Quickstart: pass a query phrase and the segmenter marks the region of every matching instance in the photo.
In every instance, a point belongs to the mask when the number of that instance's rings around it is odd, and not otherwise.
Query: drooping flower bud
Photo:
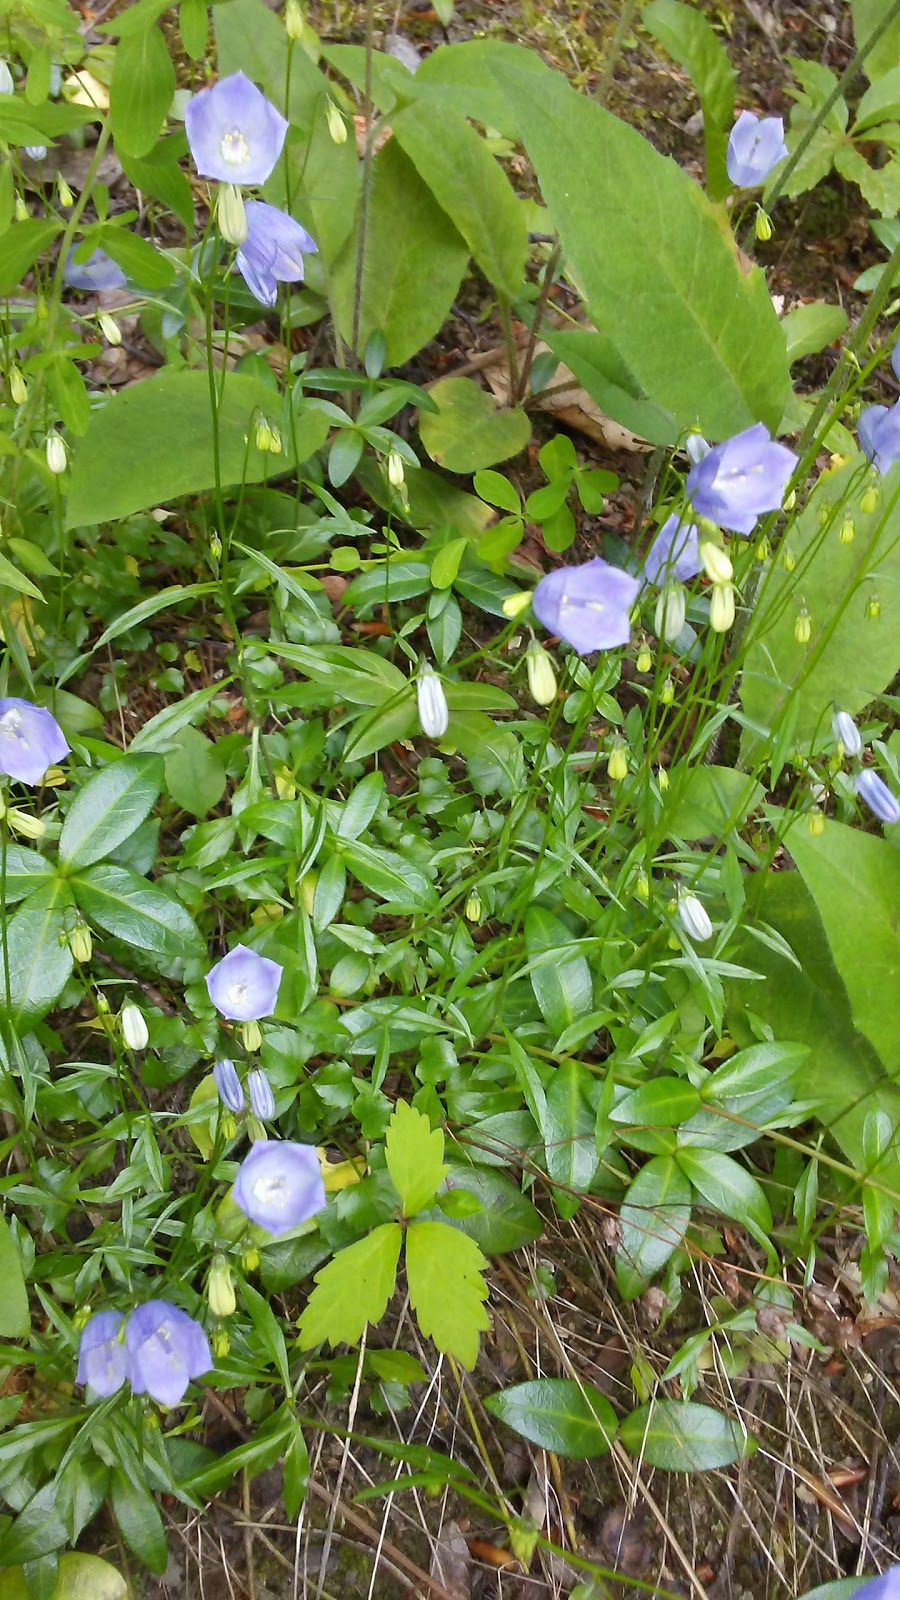
[[[854,521],[850,515],[845,515],[842,520],[839,533],[839,541],[842,545],[852,543],[856,532]]]
[[[419,720],[422,732],[429,737],[437,739],[443,737],[447,730],[449,722],[449,709],[444,689],[440,679],[431,666],[423,662],[419,670],[417,681],[417,703]]]
[[[614,743],[607,762],[607,770],[610,780],[614,782],[620,781],[628,775],[628,764],[626,748],[622,740],[617,738]]]
[[[392,447],[387,458],[387,475],[390,485],[395,489],[399,490],[405,486],[405,468],[403,459],[398,450]]]
[[[783,509],[788,512],[792,511],[795,507],[797,503],[797,495],[796,490],[791,490],[785,497],[783,501]]]
[[[346,123],[337,105],[329,98],[327,102],[326,113],[328,132],[333,142],[338,146],[346,143],[348,135]]]
[[[758,206],[756,211],[755,222],[755,230],[756,238],[763,243],[771,239],[773,232],[773,225],[770,217],[764,209]]]
[[[266,1074],[260,1069],[254,1069],[247,1074],[247,1086],[252,1112],[262,1122],[270,1121],[275,1116],[275,1101],[273,1092]]]
[[[860,499],[860,508],[863,513],[868,515],[872,513],[876,510],[878,503],[878,491],[874,486],[870,486],[863,493]]]
[[[46,158],[48,151],[47,145],[36,144],[38,145],[24,146],[25,154],[32,160],[36,162],[41,162]]]
[[[880,618],[881,614],[881,604],[879,595],[876,593],[871,595],[867,601],[865,609],[865,617],[869,620],[876,620]]]
[[[10,396],[14,404],[21,405],[26,401],[28,394],[28,386],[20,369],[14,366],[9,370],[8,380]]]
[[[703,541],[698,548],[707,576],[715,583],[723,584],[730,582],[733,576],[733,566],[729,556],[725,549],[720,545],[711,541]]]
[[[674,702],[675,694],[674,683],[670,674],[664,681],[660,690],[660,700],[663,705],[670,705]]]
[[[262,1037],[259,1021],[255,1018],[244,1021],[241,1028],[241,1036],[244,1047],[248,1053],[252,1054],[260,1048]]]
[[[223,183],[218,190],[216,205],[216,219],[219,230],[226,242],[236,246],[242,245],[248,237],[249,227],[242,194],[237,185],[230,183]]]
[[[305,29],[305,23],[302,8],[298,0],[286,0],[284,15],[285,28],[288,38],[293,42],[299,42],[303,37]]]
[[[126,1045],[133,1051],[143,1051],[149,1043],[149,1032],[146,1021],[142,1012],[134,1003],[128,1003],[122,1009],[119,1020],[122,1033]]]
[[[18,222],[29,220],[30,216],[27,204],[23,196],[17,193],[15,201],[15,220]]]
[[[807,644],[811,637],[812,625],[810,613],[803,603],[795,619],[794,630],[794,639],[800,644]]]
[[[117,321],[104,310],[98,317],[98,322],[100,329],[108,344],[112,346],[119,346],[122,342],[122,333]]]
[[[280,433],[276,426],[261,414],[257,418],[255,426],[255,442],[258,449],[265,452],[279,455],[282,451],[282,443]]]
[[[832,733],[841,753],[851,757],[857,757],[861,754],[863,746],[861,737],[855,723],[849,713],[842,711],[836,711],[832,719]]]
[[[735,614],[735,590],[730,582],[713,584],[710,600],[709,620],[712,630],[719,633],[724,633],[733,625]]]
[[[66,209],[70,208],[74,203],[74,196],[70,187],[61,174],[58,178],[57,187],[58,196],[60,205]]]
[[[46,825],[40,817],[13,807],[7,811],[7,820],[10,828],[21,837],[38,840],[46,834]]]
[[[526,664],[529,687],[532,697],[537,705],[544,707],[551,705],[557,697],[557,681],[552,658],[543,646],[533,639],[526,652]]]
[[[658,782],[660,790],[664,792],[669,789],[670,783],[668,772],[663,766],[658,769]]]
[[[47,436],[46,447],[46,460],[48,468],[52,473],[59,475],[65,472],[67,467],[67,452],[64,440],[56,431]]]
[[[210,1308],[214,1315],[220,1317],[227,1317],[233,1314],[236,1308],[236,1297],[231,1269],[226,1259],[222,1256],[216,1256],[208,1278],[207,1297]]]
[[[883,824],[894,824],[900,822],[900,803],[886,783],[873,768],[865,768],[855,778],[855,788],[857,793],[873,813]]]
[[[468,920],[474,923],[479,923],[482,915],[482,903],[479,894],[474,890],[468,897],[465,904],[465,915]]]
[[[689,893],[680,896],[677,905],[677,916],[685,933],[695,942],[705,942],[713,935],[713,927],[703,904],[695,895]]]
[[[686,613],[686,592],[683,584],[666,583],[660,591],[655,608],[654,629],[660,639],[669,643],[678,639],[684,625]]]
[[[246,1273],[251,1273],[257,1271],[260,1265],[260,1256],[259,1251],[256,1246],[249,1243],[244,1243],[241,1252],[241,1262],[242,1270]]]
[[[92,939],[91,932],[86,923],[79,921],[68,934],[68,943],[74,959],[81,965],[87,964],[91,960],[92,952]]]
[[[639,652],[636,663],[636,669],[639,674],[646,674],[652,669],[652,654],[645,645]]]
[[[214,1065],[213,1076],[219,1097],[225,1107],[236,1114],[244,1110],[245,1103],[244,1092],[233,1061],[224,1058]]]
[[[505,598],[502,603],[503,614],[510,620],[514,620],[526,610],[531,605],[532,595],[530,591],[520,591]]]
[[[649,900],[650,892],[650,881],[646,871],[641,871],[638,876],[635,886],[635,893],[638,898],[645,903]]]
[[[208,544],[211,556],[217,561],[221,558],[223,549],[221,537],[217,531],[213,530],[209,535]]]
[[[231,1349],[231,1341],[224,1328],[219,1327],[213,1330],[210,1337],[210,1341],[214,1357],[219,1360],[227,1357]]]
[[[768,560],[771,552],[771,548],[770,543],[767,537],[763,537],[757,544],[755,552],[757,560],[761,562]]]
[[[808,814],[807,824],[810,836],[815,837],[821,836],[825,832],[826,820],[825,815],[819,807],[813,807]]]
[[[781,563],[784,570],[788,573],[793,572],[796,566],[796,559],[789,548],[786,545],[781,552]]]

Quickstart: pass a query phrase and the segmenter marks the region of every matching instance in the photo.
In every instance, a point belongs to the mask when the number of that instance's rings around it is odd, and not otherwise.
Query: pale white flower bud
[[[134,1003],[128,1003],[122,1009],[119,1020],[123,1038],[128,1048],[134,1051],[142,1051],[147,1047],[149,1040],[149,1033],[146,1021],[140,1009]]]
[[[49,148],[45,145],[33,145],[31,146],[25,146],[25,154],[31,159],[36,162],[41,162],[46,158]]]
[[[347,141],[348,133],[346,123],[337,105],[330,98],[327,103],[326,112],[327,126],[330,137],[335,144],[340,145]]]
[[[847,712],[839,711],[834,714],[832,721],[832,729],[835,740],[841,748],[844,754],[853,757],[860,756],[863,747],[860,734],[852,718]]]
[[[24,403],[28,395],[28,387],[21,370],[17,367],[12,367],[8,375],[10,396],[14,404],[19,405]]]
[[[656,605],[654,627],[659,638],[666,642],[674,642],[679,636],[684,625],[686,613],[686,592],[682,584],[667,584],[661,589]]]
[[[5,60],[0,60],[0,95],[11,95],[14,91],[14,82],[10,68],[8,64]]]
[[[557,692],[557,681],[553,661],[546,649],[533,640],[526,651],[526,663],[529,687],[533,700],[540,706],[549,706],[554,702]]]
[[[99,327],[108,344],[112,346],[119,346],[122,342],[122,335],[120,327],[113,317],[106,312],[100,312],[98,319]]]
[[[449,722],[449,710],[445,693],[441,680],[428,664],[424,663],[420,667],[417,683],[417,701],[419,720],[422,732],[432,738],[440,738],[446,733]]]
[[[710,600],[709,623],[714,632],[724,633],[733,625],[735,615],[735,590],[730,582],[718,583],[713,584]]]
[[[242,193],[236,185],[225,183],[219,188],[216,206],[216,218],[220,232],[225,240],[232,245],[239,246],[246,242],[248,234],[248,223]]]
[[[67,467],[67,452],[65,442],[58,433],[54,432],[48,436],[46,443],[46,460],[49,470],[53,473],[58,475],[64,473]]]
[[[733,576],[733,565],[727,553],[722,546],[710,541],[702,541],[699,547],[699,552],[707,575],[714,583],[729,583]]]
[[[712,924],[702,903],[694,894],[685,894],[679,898],[677,909],[678,920],[686,934],[695,942],[704,942],[712,936],[713,932]]]
[[[299,42],[304,37],[305,25],[302,8],[298,0],[286,0],[284,15],[285,30],[289,39],[294,42]]]
[[[387,472],[388,480],[392,487],[396,489],[403,488],[405,481],[404,460],[397,449],[391,449],[387,459]]]

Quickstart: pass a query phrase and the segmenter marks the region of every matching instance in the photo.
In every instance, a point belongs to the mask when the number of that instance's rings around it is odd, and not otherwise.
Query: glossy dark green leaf
[[[185,958],[201,954],[205,947],[202,935],[185,907],[153,883],[126,868],[104,861],[70,879],[72,889],[81,909],[88,920],[120,939],[141,949],[172,957]]]
[[[5,1567],[32,1562],[63,1547],[67,1538],[66,1529],[57,1509],[55,1487],[52,1482],[46,1482],[24,1507],[13,1523],[0,1534],[0,1566]]]
[[[150,1571],[159,1574],[165,1571],[168,1561],[168,1542],[162,1518],[152,1495],[143,1481],[136,1481],[122,1469],[113,1468],[111,1484],[111,1500],[114,1514],[123,1538],[133,1552]]]
[[[688,1120],[700,1106],[700,1092],[684,1078],[662,1077],[651,1081],[628,1093],[609,1110],[609,1118],[614,1123],[670,1128]]]
[[[616,1415],[608,1399],[592,1385],[568,1379],[540,1379],[517,1385],[486,1398],[484,1403],[488,1411],[528,1440],[559,1455],[576,1459],[589,1459],[605,1454],[615,1440],[618,1427]]]
[[[756,1450],[756,1441],[743,1427],[712,1408],[692,1402],[656,1400],[638,1408],[622,1421],[620,1428],[620,1441],[635,1459],[665,1471],[678,1472],[708,1471],[729,1465]]]
[[[590,970],[586,958],[572,947],[577,944],[576,937],[564,923],[541,906],[532,906],[526,913],[524,921],[525,943],[530,965],[529,976],[541,1013],[555,1038],[580,1017],[589,1013],[592,1007],[592,987]]]
[[[757,1237],[768,1235],[772,1226],[771,1210],[761,1185],[733,1158],[718,1151],[680,1145],[674,1157],[682,1171],[708,1204],[751,1229]]]
[[[533,1204],[513,1180],[493,1168],[452,1162],[446,1182],[447,1192],[467,1191],[481,1202],[480,1209],[464,1216],[445,1213],[447,1222],[472,1238],[486,1255],[502,1254],[522,1247],[540,1237],[542,1226],[540,1215]]]
[[[148,755],[126,755],[95,774],[79,791],[67,814],[59,844],[59,859],[70,870],[77,870],[98,861],[110,853],[134,832],[148,814],[160,791],[163,775],[163,764],[157,756]]]
[[[599,1165],[595,1137],[595,1113],[588,1097],[592,1083],[591,1074],[579,1063],[569,1060],[556,1067],[548,1081],[543,1125],[547,1171],[553,1181],[574,1191],[587,1191]]]
[[[616,1272],[619,1289],[625,1299],[634,1299],[646,1289],[655,1274],[663,1267],[682,1240],[690,1219],[691,1189],[688,1181],[670,1156],[660,1155],[652,1158],[640,1171],[631,1184],[620,1212],[622,1234],[616,1257]]]
[[[7,994],[3,966],[0,962],[0,1005],[19,1024],[37,1021],[47,1013],[59,997],[72,971],[73,957],[66,939],[67,922],[72,923],[72,895],[66,884],[58,880],[53,880],[29,896],[9,920],[7,934],[9,989]]]
[[[36,889],[47,883],[53,875],[53,866],[37,851],[9,841],[6,854],[5,899],[7,905],[11,905],[21,900]]]

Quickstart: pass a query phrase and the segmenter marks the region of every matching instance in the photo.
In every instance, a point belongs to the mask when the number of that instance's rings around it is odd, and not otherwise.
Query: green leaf
[[[610,1121],[633,1126],[662,1127],[676,1127],[690,1118],[698,1109],[701,1103],[699,1091],[685,1079],[667,1076],[655,1079],[626,1094],[609,1112]]]
[[[487,1167],[451,1162],[446,1183],[447,1193],[466,1190],[481,1201],[481,1209],[467,1216],[459,1217],[448,1216],[448,1223],[474,1240],[485,1255],[503,1254],[518,1249],[540,1237],[542,1230],[542,1221],[535,1206],[513,1181],[502,1173]]]
[[[189,180],[178,164],[186,143],[182,135],[175,134],[161,140],[144,157],[135,157],[121,150],[117,151],[125,175],[133,187],[161,202],[172,210],[183,223],[188,234],[192,234],[194,223],[193,197]]]
[[[374,157],[365,242],[358,338],[359,350],[364,350],[373,332],[384,335],[387,367],[403,365],[439,332],[453,304],[468,260],[467,246],[395,139],[389,139]],[[338,328],[346,343],[354,345],[357,260],[357,236],[354,230],[335,266],[332,294]]]
[[[154,755],[129,755],[122,757],[95,774],[78,793],[66,816],[59,842],[59,859],[70,870],[80,869],[107,856],[135,831],[150,811],[160,791],[163,773],[162,761]]]
[[[435,886],[422,870],[406,857],[392,851],[367,845],[359,841],[347,841],[342,846],[342,857],[348,868],[363,885],[377,896],[409,911],[428,910],[434,906],[436,898]]]
[[[40,590],[0,552],[0,586],[12,589],[15,593],[28,595],[39,600],[44,600]]]
[[[692,1402],[654,1400],[632,1412],[620,1425],[620,1441],[635,1459],[665,1471],[680,1472],[708,1471],[729,1465],[754,1451],[757,1443],[738,1422],[733,1422],[712,1408]]]
[[[540,1379],[519,1384],[485,1398],[484,1405],[489,1412],[526,1439],[558,1455],[574,1459],[591,1459],[607,1453],[616,1437],[618,1426],[616,1415],[608,1399],[593,1385],[568,1379]]]
[[[592,1010],[592,986],[590,970],[586,958],[571,947],[578,942],[566,925],[540,906],[530,906],[524,917],[524,938],[529,960],[529,975],[533,990],[542,1015],[552,1034],[557,1037],[577,1019]]]
[[[859,500],[869,482],[860,472],[860,456],[842,468],[819,479],[786,538],[798,569],[789,575],[778,562],[766,574],[761,598],[748,630],[745,669],[739,686],[742,704],[750,724],[742,736],[742,765],[754,766],[762,740],[782,723],[795,700],[799,708],[792,742],[806,747],[827,729],[834,703],[855,716],[890,683],[900,665],[900,510],[894,473],[882,484],[875,510],[863,512]],[[799,644],[793,634],[800,592],[812,619],[810,644]],[[877,589],[881,602],[881,617],[876,623],[866,616],[866,600]],[[852,520],[853,541],[842,544],[839,535],[844,518]]]
[[[126,868],[107,862],[101,862],[71,878],[70,885],[87,920],[127,943],[160,955],[183,959],[202,954],[206,944],[194,921],[182,904],[151,882]]]
[[[562,1063],[553,1071],[547,1087],[545,1116],[543,1126],[547,1171],[553,1181],[575,1191],[587,1191],[597,1170],[598,1160],[595,1139],[595,1114],[588,1097],[592,1081],[590,1072],[578,1063],[570,1060]]]
[[[263,1472],[274,1466],[293,1436],[296,1425],[296,1418],[283,1408],[270,1416],[249,1439],[209,1464],[201,1467],[180,1483],[179,1488],[205,1500],[224,1487],[233,1484],[238,1475],[245,1470],[252,1476]]]
[[[436,590],[450,589],[457,576],[462,558],[470,543],[465,537],[449,540],[436,554],[431,565],[431,581]]]
[[[68,1552],[59,1557],[56,1581],[50,1600],[128,1600],[128,1588],[125,1580],[117,1570],[107,1562],[93,1555]],[[3,1574],[3,1600],[32,1600],[32,1594],[21,1566],[5,1570]]]
[[[179,11],[179,24],[182,42],[187,53],[194,61],[202,61],[205,53],[208,40],[209,22],[206,0],[181,0]]]
[[[786,335],[788,360],[791,365],[803,356],[817,352],[834,343],[846,329],[848,325],[847,313],[840,307],[817,301],[796,306],[782,317],[782,327]]]
[[[428,1116],[404,1101],[397,1101],[385,1137],[385,1155],[389,1176],[400,1198],[404,1217],[411,1217],[431,1203],[448,1170],[443,1161],[444,1137],[440,1128],[432,1129]]]
[[[121,391],[93,412],[88,431],[73,452],[67,508],[68,529],[117,520],[184,495],[200,493],[215,487],[216,479],[208,377],[205,371],[167,370],[160,375]],[[256,448],[253,424],[259,409],[270,415],[281,403],[262,379],[231,372],[225,377],[218,414],[220,476],[223,487],[265,480],[272,471],[275,458],[283,471],[292,465],[289,454],[276,458]],[[290,434],[282,432],[288,449]]]
[[[719,837],[744,823],[747,817],[766,798],[763,784],[732,768],[702,765],[677,775],[668,793],[662,819],[668,833],[686,840],[694,840],[709,835]]]
[[[67,1532],[58,1510],[55,1484],[48,1482],[32,1496],[11,1525],[7,1526],[0,1535],[0,1563],[3,1567],[32,1562],[65,1546],[67,1539]]]
[[[3,233],[3,244],[0,256],[0,296],[10,296],[17,292],[26,273],[62,230],[62,225],[54,221],[34,219],[14,223]],[[31,142],[29,134],[26,141]]]
[[[198,818],[206,816],[221,800],[227,785],[227,779],[224,760],[216,746],[196,728],[185,726],[173,737],[165,753],[165,782],[169,795],[181,809]]]
[[[652,1158],[634,1178],[620,1211],[622,1235],[616,1258],[616,1272],[619,1289],[625,1299],[631,1300],[644,1292],[653,1276],[663,1267],[682,1240],[690,1219],[691,1186],[671,1157],[659,1155]]]
[[[53,877],[53,866],[36,851],[8,841],[6,856],[5,897],[8,906],[21,900],[46,883]]]
[[[0,1215],[0,1279],[4,1286],[3,1300],[0,1304],[0,1337],[10,1339],[26,1338],[30,1331],[30,1319],[28,1299],[20,1258],[5,1216]]]
[[[73,902],[67,885],[55,880],[29,895],[8,923],[7,940],[9,971],[9,989],[7,993],[3,968],[0,962],[0,1004],[17,1024],[37,1021],[49,1011],[59,997],[72,971],[73,958],[66,939],[66,912]]]
[[[114,1466],[111,1482],[111,1504],[121,1533],[126,1543],[152,1573],[163,1574],[168,1562],[168,1542],[165,1527],[154,1499],[143,1481],[137,1481],[120,1468]]]
[[[789,831],[787,845],[819,911],[833,958],[849,995],[854,1024],[876,1047],[891,1077],[900,1076],[900,1039],[895,1010],[885,999],[900,992],[900,942],[897,930],[897,909],[900,904],[900,854],[887,839],[876,837],[827,818],[824,834],[814,839],[801,821]]]
[[[889,26],[862,64],[866,76],[871,80],[876,80],[893,68],[900,57],[900,15],[893,18]],[[851,10],[855,42],[857,50],[866,46],[880,24],[884,21],[885,11],[883,0],[851,0]]]
[[[385,785],[383,775],[378,771],[373,771],[364,777],[354,788],[344,804],[337,830],[337,837],[346,840],[356,840],[368,829],[385,796]]]
[[[158,27],[150,26],[120,39],[116,47],[110,91],[110,121],[116,145],[132,156],[142,157],[155,145],[176,88],[175,70],[165,38]]]
[[[129,279],[146,289],[159,289],[167,287],[174,280],[175,270],[171,260],[148,241],[126,229],[109,224],[98,228],[93,236],[105,252],[118,264]]]
[[[436,412],[421,412],[419,419],[421,441],[432,460],[451,472],[468,473],[483,469],[517,454],[527,445],[531,435],[530,422],[522,409],[501,410],[490,393],[469,378],[443,378],[433,386],[430,393],[438,408]]]
[[[377,1324],[383,1316],[394,1289],[403,1231],[395,1222],[378,1226],[365,1237],[337,1253],[330,1262],[316,1273],[314,1287],[298,1324],[300,1349],[307,1349],[327,1341],[333,1345],[358,1342],[367,1324]]]
[[[474,487],[477,494],[491,505],[517,515],[521,512],[520,496],[512,483],[502,474],[489,470],[483,470],[476,473],[474,479]]]
[[[676,0],[652,0],[641,12],[641,22],[660,42],[669,54],[689,75],[701,101],[705,141],[707,189],[714,198],[721,198],[730,192],[732,186],[726,170],[725,156],[734,113],[736,75],[720,39],[705,16],[690,5]]]
[[[750,1229],[755,1237],[765,1239],[772,1227],[771,1211],[764,1192],[756,1179],[728,1155],[712,1150],[679,1145],[674,1158],[684,1174],[709,1205]]]
[[[539,87],[513,47],[492,43],[479,46],[494,62],[494,74],[517,117],[522,138],[571,268],[583,287],[594,321],[607,330],[641,387],[683,427],[696,424],[712,439],[724,438],[760,420],[777,429],[791,387],[783,337],[762,270],[742,271],[732,236],[722,228],[718,211],[683,170],[654,150],[649,141],[596,103],[578,94],[558,72],[542,72]]]
[[[490,1321],[483,1304],[489,1294],[483,1275],[488,1263],[474,1241],[446,1223],[417,1221],[411,1224],[406,1233],[406,1269],[409,1297],[423,1335],[433,1338],[438,1350],[457,1358],[470,1371],[478,1358],[479,1332],[489,1329]]]
[[[392,118],[392,132],[439,204],[453,222],[488,281],[509,301],[522,288],[528,245],[524,207],[515,194],[502,169],[471,125],[436,100],[417,99]]]
[[[409,689],[409,680],[394,664],[372,651],[337,645],[319,645],[314,648],[274,640],[269,646],[275,653],[341,699],[357,705],[378,706]]]

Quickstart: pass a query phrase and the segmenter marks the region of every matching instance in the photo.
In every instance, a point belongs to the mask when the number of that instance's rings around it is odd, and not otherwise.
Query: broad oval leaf
[[[175,958],[189,958],[203,953],[205,942],[192,918],[182,904],[153,883],[126,868],[110,863],[99,863],[69,881],[76,898],[87,919],[123,941],[139,948]]]
[[[69,870],[76,870],[98,861],[109,854],[134,832],[150,811],[162,787],[163,765],[158,756],[147,754],[124,756],[91,777],[77,795],[67,814],[59,842],[59,859]]]
[[[661,1155],[652,1158],[632,1181],[620,1212],[622,1235],[616,1258],[616,1274],[620,1291],[625,1299],[634,1299],[647,1288],[652,1277],[663,1267],[682,1240],[690,1219],[691,1189],[688,1181],[670,1156]]]
[[[737,1162],[729,1156],[718,1151],[681,1145],[674,1155],[679,1167],[707,1203],[750,1229],[756,1237],[765,1239],[772,1227],[772,1216],[768,1201],[760,1184]]]
[[[399,853],[365,844],[357,840],[343,843],[341,852],[346,865],[365,887],[380,898],[407,910],[427,910],[435,903],[435,888],[422,869]]]
[[[651,1081],[626,1094],[609,1112],[610,1120],[617,1123],[654,1128],[675,1127],[689,1119],[701,1104],[699,1091],[685,1079],[665,1076]]]
[[[542,1226],[540,1215],[534,1205],[512,1180],[500,1172],[481,1166],[451,1162],[445,1186],[446,1192],[467,1191],[481,1201],[481,1209],[465,1217],[447,1216],[448,1224],[471,1237],[487,1256],[516,1250],[540,1237]]]
[[[616,1438],[618,1423],[615,1411],[607,1398],[593,1385],[568,1379],[540,1379],[523,1383],[487,1397],[484,1402],[486,1409],[526,1439],[561,1456],[577,1459],[589,1459],[606,1453]]]
[[[53,876],[53,866],[35,850],[8,841],[6,855],[4,887],[6,904],[11,905],[19,901],[49,881]]]
[[[66,938],[66,912],[71,917],[72,895],[67,885],[57,879],[28,896],[8,923],[7,938],[9,989],[7,994],[3,966],[0,962],[0,1005],[18,1024],[37,1021],[47,1013],[59,997],[72,971],[73,957]]]
[[[125,1579],[111,1564],[94,1555],[71,1552],[60,1555],[56,1581],[50,1600],[127,1600],[128,1588]],[[3,1574],[3,1600],[31,1600],[31,1593],[23,1569],[19,1567],[6,1569]]]
[[[586,959],[571,947],[578,942],[567,926],[551,913],[540,906],[531,906],[524,917],[524,938],[530,966],[529,976],[541,1014],[555,1038],[592,1009],[592,986],[590,970]]]
[[[468,473],[485,468],[516,455],[528,444],[532,429],[526,413],[520,409],[500,409],[491,395],[470,379],[449,377],[436,383],[431,390],[431,397],[438,407],[436,412],[421,412],[419,425],[422,442],[431,459],[451,472]]]
[[[727,1466],[756,1450],[756,1441],[743,1427],[712,1408],[693,1402],[654,1400],[630,1413],[620,1425],[620,1441],[635,1459],[665,1471],[680,1472],[707,1471]]]

